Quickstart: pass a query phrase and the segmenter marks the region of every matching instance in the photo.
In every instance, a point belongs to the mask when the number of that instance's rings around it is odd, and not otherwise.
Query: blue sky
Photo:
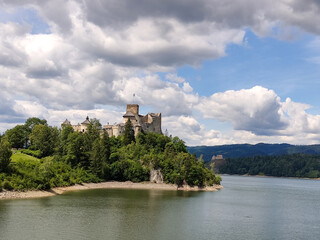
[[[260,85],[273,90],[283,99],[290,97],[293,101],[304,102],[313,105],[316,109],[320,99],[318,92],[320,88],[320,70],[319,65],[307,60],[317,55],[308,46],[313,40],[315,36],[307,34],[291,41],[285,41],[270,37],[260,38],[249,30],[245,34],[246,41],[246,45],[228,45],[226,52],[226,56],[218,59],[204,61],[200,67],[196,68],[188,66],[182,67],[177,70],[178,74],[188,80],[196,91],[201,95],[209,96],[215,92],[221,92],[232,89],[237,90],[245,88],[251,88],[256,85]]]
[[[312,0],[279,1],[275,3],[265,0],[224,1],[212,0],[193,1],[189,0],[111,1],[43,1],[29,0],[22,3],[18,1],[1,1],[0,6],[0,74],[0,131],[4,132],[17,124],[23,124],[26,119],[33,116],[47,119],[50,124],[57,126],[67,118],[72,122],[81,122],[87,115],[101,119],[102,124],[120,122],[127,103],[138,102],[142,113],[161,112],[163,117],[163,130],[168,129],[169,133],[181,137],[189,145],[217,145],[233,143],[284,142],[295,144],[317,144],[320,138],[320,27],[315,23],[320,21],[320,6],[318,1]]]

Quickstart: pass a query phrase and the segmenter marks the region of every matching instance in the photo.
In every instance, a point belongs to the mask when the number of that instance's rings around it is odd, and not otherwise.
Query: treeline
[[[29,118],[24,125],[19,125],[6,131],[0,142],[0,188],[11,190],[44,189],[60,186],[65,186],[85,182],[96,182],[110,180],[140,182],[149,180],[150,174],[150,169],[160,169],[165,182],[181,185],[185,183],[192,186],[198,186],[220,184],[221,178],[205,167],[203,162],[197,160],[196,156],[189,153],[183,141],[177,137],[172,138],[161,134],[147,133],[139,133],[135,139],[131,122],[127,121],[123,135],[116,137],[109,137],[107,133],[101,130],[101,123],[96,119],[92,119],[85,133],[75,132],[71,126],[66,126],[62,129],[49,126],[46,121],[36,118]]]
[[[231,174],[238,174],[242,175],[246,174],[251,175],[261,175],[283,177],[316,178],[320,178],[320,156],[309,155],[303,154],[290,154],[292,155],[272,156],[258,156],[243,158],[226,159],[225,165],[219,168],[220,173]]]
[[[256,156],[277,156],[295,154],[320,155],[320,145],[292,145],[283,143],[281,144],[270,144],[260,143],[255,145],[247,144],[234,144],[230,145],[210,146],[200,146],[188,147],[189,153],[195,153],[199,158],[202,154],[205,162],[211,161],[212,156],[221,155],[225,158],[244,158]]]

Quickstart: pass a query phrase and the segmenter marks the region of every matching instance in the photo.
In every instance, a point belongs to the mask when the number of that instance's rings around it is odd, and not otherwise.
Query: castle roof
[[[63,125],[71,125],[70,121],[66,119],[62,124]]]
[[[135,117],[135,114],[130,111],[128,111],[125,113],[126,114],[122,116],[124,117]]]
[[[90,124],[89,117],[87,116],[85,121],[80,124],[90,125],[88,124]]]

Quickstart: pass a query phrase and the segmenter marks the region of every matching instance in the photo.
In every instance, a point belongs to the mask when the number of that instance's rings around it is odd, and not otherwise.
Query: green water
[[[152,190],[93,190],[73,192],[51,198],[0,201],[0,240],[29,239],[140,239],[172,239],[176,240],[183,239],[286,239],[320,239],[320,181],[290,179],[223,176],[224,189],[217,192],[184,192]]]

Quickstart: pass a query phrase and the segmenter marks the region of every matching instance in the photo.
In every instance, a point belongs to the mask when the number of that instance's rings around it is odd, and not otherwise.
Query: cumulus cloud
[[[0,88],[5,94],[0,95],[0,122],[18,122],[30,116],[46,117],[51,123],[58,125],[65,117],[79,121],[89,113],[98,118],[111,119],[114,112],[101,109],[97,111],[97,106],[121,106],[132,101],[133,93],[137,102],[165,115],[164,122],[172,132],[179,134],[190,144],[213,144],[260,140],[263,138],[273,140],[274,134],[280,139],[293,141],[293,136],[306,137],[313,140],[317,138],[319,116],[307,114],[308,105],[296,103],[288,99],[283,103],[274,91],[260,87],[213,94],[209,97],[199,97],[189,82],[175,73],[177,67],[188,65],[198,68],[204,60],[221,58],[226,55],[226,49],[230,44],[245,45],[245,32],[248,28],[261,36],[270,36],[290,38],[290,32],[296,29],[316,34],[320,34],[320,26],[314,23],[320,21],[319,2],[315,0],[301,1],[296,0],[272,2],[268,0],[221,1],[217,0],[162,0],[84,1],[70,0],[66,1],[30,0],[23,1],[11,0],[1,0],[0,9],[9,13],[18,8],[33,9],[48,26],[37,34],[32,33],[35,22],[15,22],[11,19],[0,21]],[[203,117],[231,123],[234,129],[232,133],[223,133],[206,127],[198,122],[197,110],[202,113]],[[162,79],[160,72],[166,73]],[[109,121],[121,121],[121,118]],[[0,130],[6,127],[2,124]]]
[[[307,104],[293,102],[290,98],[287,98],[285,102],[282,103],[282,108],[284,112],[288,115],[289,123],[289,128],[287,132],[286,133],[291,135],[295,135],[298,133],[303,133],[314,134],[318,135],[320,131],[320,115],[315,115],[309,114],[305,111],[311,108],[311,106]]]
[[[307,1],[295,0],[289,1],[283,0],[272,2],[268,0],[248,0],[240,1],[226,0],[222,2],[218,0],[202,0],[198,1],[186,0],[164,0],[160,2],[156,0],[140,0],[132,1],[128,0],[118,1],[114,0],[102,1],[56,1],[30,0],[25,2],[37,7],[43,16],[65,31],[70,31],[72,24],[70,13],[74,10],[75,6],[79,6],[85,15],[87,21],[103,28],[124,29],[134,24],[142,19],[157,19],[170,18],[180,22],[186,25],[201,22],[213,22],[222,27],[239,29],[240,28],[250,27],[259,34],[264,35],[272,33],[272,28],[276,26],[280,23],[284,29],[285,26],[295,26],[309,32],[320,33],[320,27],[313,22],[319,22],[320,16],[319,0],[305,0]],[[3,1],[8,5],[21,5],[20,1]]]
[[[203,97],[200,102],[197,108],[203,115],[206,118],[212,118],[224,121],[231,122],[233,125],[235,130],[243,130],[250,131],[258,135],[268,135],[275,134],[278,130],[285,129],[288,125],[281,108],[280,98],[276,95],[274,91],[258,86],[248,89],[244,89],[237,91],[232,90],[221,93],[216,93],[209,97]]]
[[[124,113],[124,106],[122,110],[98,109],[89,109],[91,110],[73,109],[59,110],[48,108],[36,101],[17,100],[11,104],[9,110],[3,111],[2,112],[3,108],[0,108],[0,132],[3,132],[17,124],[24,124],[27,119],[31,117],[36,117],[42,119],[46,119],[50,125],[60,127],[61,123],[67,118],[73,124],[80,123],[84,121],[86,116],[99,119],[101,124],[104,125],[108,123],[112,124],[117,123],[123,122],[122,117]],[[9,121],[6,117],[12,119]],[[17,116],[14,119],[13,116]]]
[[[169,73],[166,75],[166,79],[174,82],[183,83],[185,82],[185,79],[181,77],[177,76],[177,74]]]
[[[229,142],[249,142],[253,143],[260,142],[287,142],[296,143],[307,142],[316,143],[320,138],[319,134],[320,130],[320,115],[313,115],[306,112],[312,107],[307,104],[293,102],[289,97],[283,103],[278,95],[272,90],[267,89],[260,86],[257,86],[250,89],[243,89],[236,91],[231,90],[226,92],[216,93],[209,97],[204,97],[200,98],[199,103],[195,108],[202,114],[204,118],[218,120],[232,124],[234,130],[230,133],[224,135],[221,139],[228,139]]]
[[[135,96],[135,101],[143,105],[151,105],[156,111],[160,111],[166,115],[190,115],[192,112],[193,105],[198,102],[198,96],[195,94],[189,92],[185,92],[177,83],[166,82],[161,80],[158,75],[148,75],[144,77],[134,77],[124,78],[119,81],[114,81],[113,89],[117,94],[116,98],[124,104],[132,101],[132,96],[134,92]]]
[[[197,121],[195,117],[189,116],[173,116],[169,117],[163,117],[163,130],[168,130],[168,133],[173,136],[178,136],[186,142],[189,146],[210,145],[216,145],[228,143],[233,143],[233,140],[229,137],[223,135],[220,131],[211,129],[212,130],[207,130],[205,126]]]

